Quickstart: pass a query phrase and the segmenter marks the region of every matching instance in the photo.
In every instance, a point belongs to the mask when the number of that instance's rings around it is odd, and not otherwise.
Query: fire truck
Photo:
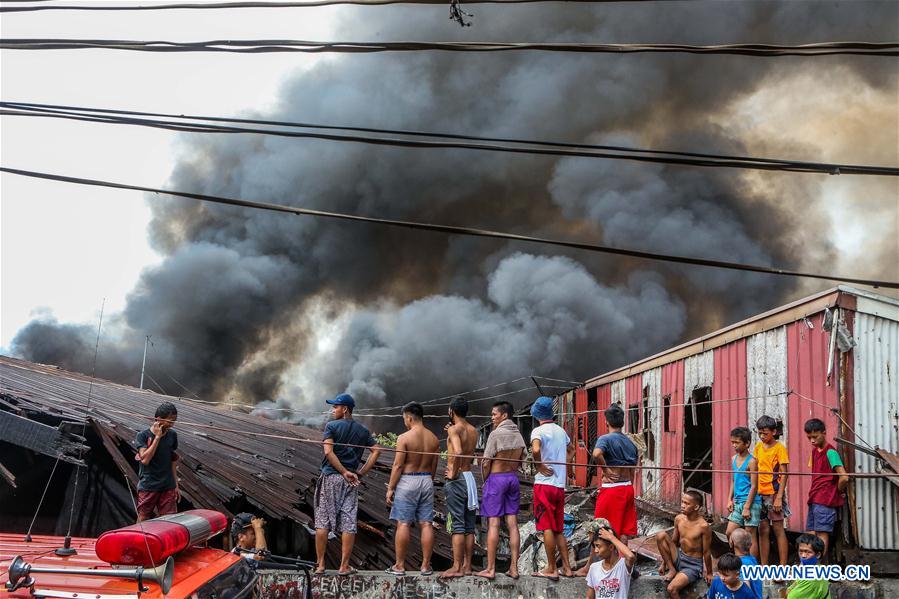
[[[228,552],[203,546],[207,540],[225,530],[228,520],[220,512],[209,510],[190,510],[103,533],[97,538],[73,538],[67,541],[61,537],[0,533],[0,596],[14,598],[101,599],[151,598],[192,599],[242,599],[256,596],[257,573],[248,559]]]

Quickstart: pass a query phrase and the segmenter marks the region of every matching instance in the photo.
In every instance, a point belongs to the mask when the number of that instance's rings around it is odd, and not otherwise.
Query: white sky
[[[107,313],[121,309],[142,268],[161,260],[146,243],[146,228],[151,214],[140,193],[77,186],[4,174],[0,178],[0,351],[5,352],[16,332],[38,313],[50,311],[62,322],[95,322],[105,297]],[[36,52],[3,50],[0,54],[0,96],[5,100],[229,116],[270,107],[284,78],[322,58],[313,55],[285,54],[254,55],[129,53],[98,50]],[[0,118],[0,161],[4,166],[156,186],[164,185],[173,165],[173,133],[151,129],[18,117]],[[3,15],[0,25],[2,37],[61,37],[188,40],[222,38],[289,38],[328,39],[338,8],[107,13],[44,12]]]

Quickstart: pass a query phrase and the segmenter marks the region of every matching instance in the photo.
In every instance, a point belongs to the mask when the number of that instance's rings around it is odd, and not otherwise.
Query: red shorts
[[[139,517],[143,520],[149,519],[158,516],[177,513],[177,493],[176,488],[164,491],[146,491],[138,490],[137,509]]]
[[[634,497],[634,488],[632,484],[615,486],[601,487],[597,497],[594,516],[598,518],[604,518],[608,520],[617,536],[626,535],[634,538],[637,534],[637,516]]]
[[[550,485],[537,484],[533,485],[533,509],[536,522],[536,531],[550,530],[556,533],[562,533],[563,529],[565,494],[564,489]]]

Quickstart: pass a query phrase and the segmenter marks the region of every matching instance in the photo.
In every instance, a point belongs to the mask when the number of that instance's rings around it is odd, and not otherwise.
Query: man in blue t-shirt
[[[332,406],[332,420],[327,424],[324,431],[324,457],[321,468],[321,475],[316,485],[314,505],[316,534],[317,573],[325,572],[325,557],[329,531],[341,533],[342,548],[341,561],[338,575],[345,576],[354,572],[349,563],[355,539],[357,518],[359,478],[367,473],[376,462],[380,452],[375,440],[367,428],[351,419],[355,404],[354,399],[348,394],[340,394],[335,399],[325,401]],[[370,454],[364,465],[359,469],[364,449],[369,448]]]

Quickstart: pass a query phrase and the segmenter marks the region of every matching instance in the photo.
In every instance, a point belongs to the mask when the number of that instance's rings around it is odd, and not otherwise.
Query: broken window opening
[[[652,429],[652,414],[649,399],[649,386],[644,386],[643,399],[643,433],[647,459],[651,460],[655,460],[655,441]]]
[[[635,404],[628,407],[628,424],[627,433],[635,433],[639,432],[639,406]]]
[[[672,395],[667,395],[663,397],[663,432],[672,432],[670,424],[671,397]]]
[[[702,472],[698,470],[710,470],[712,466],[712,444],[713,438],[711,396],[711,387],[701,387],[693,390],[689,400],[689,404],[684,413],[684,441],[683,466],[684,476],[683,485],[684,489],[692,487],[704,492],[710,493],[712,489],[712,476],[710,472]]]

